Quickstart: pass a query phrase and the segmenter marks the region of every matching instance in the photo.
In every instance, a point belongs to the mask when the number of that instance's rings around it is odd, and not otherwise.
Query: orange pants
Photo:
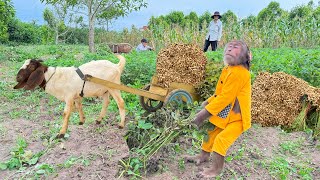
[[[236,114],[232,111],[231,111],[229,123],[227,125],[225,129],[222,129],[218,127],[214,127],[216,128],[208,132],[208,141],[206,142],[203,141],[202,146],[202,150],[208,152],[215,152],[223,156],[226,156],[227,151],[229,148],[243,132],[243,125],[240,113]]]

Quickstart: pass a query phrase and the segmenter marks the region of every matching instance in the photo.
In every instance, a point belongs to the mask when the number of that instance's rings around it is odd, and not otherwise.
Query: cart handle
[[[144,90],[140,89],[136,89],[125,85],[119,84],[106,80],[91,76],[92,75],[87,74],[85,75],[84,76],[84,80],[99,84],[109,88],[115,89],[127,92],[133,94],[145,97],[156,100],[164,102],[166,96],[164,96],[157,94]]]

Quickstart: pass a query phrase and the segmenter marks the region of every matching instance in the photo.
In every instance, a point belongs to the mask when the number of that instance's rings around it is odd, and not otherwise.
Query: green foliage
[[[48,8],[45,8],[44,12],[43,10],[43,17],[44,19],[47,23],[49,27],[53,29],[54,27],[55,29],[58,20],[56,19],[52,11],[51,12]]]
[[[204,26],[202,25],[208,24],[210,24],[208,23],[212,20],[211,15],[212,15],[209,11],[205,11],[204,14],[200,15],[199,20],[199,24],[201,29],[206,29],[207,27],[208,26]]]
[[[224,66],[222,62],[220,61],[221,62],[210,61],[210,59],[207,63],[206,67],[205,76],[205,80],[200,84],[196,87],[196,91],[199,96],[201,97],[200,101],[203,101],[207,99],[213,95],[215,91],[215,88],[218,82],[222,69]]]
[[[87,17],[81,17],[81,19],[87,19],[88,23],[89,31],[89,36],[88,40],[89,44],[89,52],[95,52],[94,41],[95,37],[94,33],[96,20],[102,19],[109,20],[106,18],[115,18],[120,16],[124,16],[128,14],[133,11],[138,11],[142,7],[146,7],[147,3],[143,0],[123,0],[119,1],[105,0],[95,0],[88,2],[84,3],[79,1],[71,0],[41,0],[41,2],[45,2],[54,6],[61,4],[65,4],[66,6],[64,8],[72,7],[76,9],[81,13],[87,15]],[[109,14],[113,12],[115,14]],[[105,13],[109,11],[110,13]],[[111,9],[112,11],[108,10]],[[61,6],[60,9],[61,11]]]
[[[296,174],[300,177],[298,178],[307,179],[313,179],[312,172],[315,170],[311,167],[309,167],[304,164],[299,163],[295,163],[289,162],[286,158],[278,156],[276,157],[275,157],[269,161],[264,161],[266,162],[262,165],[268,169],[270,174],[275,178],[282,179],[280,180],[285,180],[289,178],[292,174]]]
[[[257,20],[262,23],[267,20],[273,20],[277,19],[281,17],[284,11],[284,10],[280,8],[280,4],[277,2],[273,1],[271,2],[270,2],[268,6],[259,12],[258,17],[257,15]]]
[[[4,163],[0,163],[0,168],[1,170],[10,169],[8,170],[16,169],[20,169],[28,165],[35,165],[38,161],[38,160],[43,154],[43,152],[41,151],[35,154],[31,151],[30,150],[26,150],[27,146],[27,144],[26,140],[20,137],[19,137],[16,142],[16,147],[13,148],[11,152],[11,158],[5,162]]]
[[[28,43],[33,44],[37,44],[41,43],[41,36],[42,32],[40,30],[39,26],[36,25],[32,23],[24,23],[17,19],[14,19],[9,22],[8,26],[9,40],[10,42],[14,42],[20,44]]]
[[[302,144],[301,145],[301,141],[287,141],[285,142],[284,142],[280,144],[281,150],[281,151],[285,152],[283,153],[289,152],[294,155],[299,155],[300,152],[299,151]]]
[[[269,170],[270,174],[283,180],[287,179],[289,175],[291,170],[293,170],[292,166],[289,163],[285,158],[279,157],[277,157],[273,159],[266,165]]]
[[[15,13],[14,7],[13,6],[11,0],[0,0],[0,15],[1,13],[0,20],[0,43],[4,43],[8,41],[8,37],[9,37],[7,32],[8,28],[8,24],[10,20],[14,17]]]
[[[293,19],[298,18],[302,18],[311,16],[312,12],[313,11],[312,6],[306,5],[299,5],[301,6],[297,6],[291,10],[289,14],[289,18],[293,20]]]
[[[230,10],[229,9],[226,13],[222,14],[222,16],[221,21],[225,23],[236,22],[237,22],[237,16]]]
[[[185,18],[185,19],[190,21],[191,22],[197,23],[198,25],[199,21],[199,18],[197,14],[195,13],[197,12],[193,12],[193,11],[188,14],[190,15],[186,15]]]
[[[121,79],[122,83],[127,85],[131,84],[132,85],[136,83],[138,83],[144,85],[149,84],[151,80],[151,78],[155,73],[155,69],[156,63],[155,58],[156,60],[156,54],[153,52],[148,51],[146,52],[133,52],[125,56],[126,58],[126,64],[124,72],[121,77]]]
[[[171,12],[167,15],[164,17],[166,18],[168,23],[171,24],[171,23],[176,24],[183,24],[184,17],[184,13],[181,11],[173,11]]]
[[[281,71],[295,76],[304,80],[308,82],[313,86],[320,87],[320,62],[319,60],[320,56],[320,52],[315,49],[292,49],[288,48],[270,49],[253,49],[253,57],[251,70],[253,74],[253,79],[256,74],[261,71],[266,71],[272,73]]]

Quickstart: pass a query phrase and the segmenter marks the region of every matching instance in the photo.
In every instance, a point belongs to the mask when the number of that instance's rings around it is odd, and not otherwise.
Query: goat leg
[[[125,106],[124,101],[121,96],[121,94],[119,90],[112,90],[114,91],[110,91],[110,93],[116,102],[118,106],[120,115],[120,120],[121,118],[120,124],[119,122],[118,126],[120,129],[124,128],[125,124]]]
[[[58,138],[63,138],[66,132],[68,127],[68,123],[70,116],[72,108],[74,102],[73,100],[70,100],[66,101],[66,103],[63,115],[63,124],[59,134],[57,137]]]
[[[82,102],[82,98],[78,98],[76,99],[75,100],[75,104],[79,112],[79,114],[80,120],[79,125],[83,125],[85,121],[85,118],[83,110]]]
[[[102,120],[105,116],[107,112],[107,108],[110,102],[109,94],[110,96],[109,92],[107,92],[102,96],[103,98],[103,102],[101,111],[99,117],[96,122],[96,124],[100,124]]]

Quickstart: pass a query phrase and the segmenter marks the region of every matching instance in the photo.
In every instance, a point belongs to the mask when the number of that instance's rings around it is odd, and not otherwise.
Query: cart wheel
[[[171,91],[166,97],[166,98],[164,102],[165,106],[168,107],[173,110],[181,109],[185,117],[189,117],[191,112],[190,105],[191,104],[193,103],[192,97],[189,92],[186,91],[182,89],[178,89]]]
[[[154,112],[159,109],[163,106],[163,102],[161,101],[156,100],[152,99],[142,96],[140,96],[140,103],[143,108],[144,109],[149,112]],[[143,89],[149,91],[150,87],[150,84],[146,85]]]

